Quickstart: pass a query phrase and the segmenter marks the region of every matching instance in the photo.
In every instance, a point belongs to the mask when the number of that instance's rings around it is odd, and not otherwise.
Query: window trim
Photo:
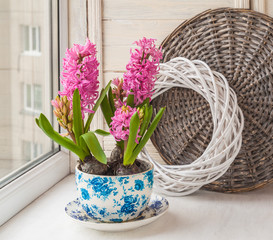
[[[61,151],[48,159],[24,174],[10,183],[6,186],[0,189],[0,226],[3,224],[25,207],[42,194],[70,173],[69,164],[69,157],[67,153]]]
[[[60,151],[51,156],[47,159],[12,181],[2,188],[0,190],[0,226],[6,222],[12,217],[38,197],[66,176],[70,174],[70,160],[68,151],[60,149]],[[58,54],[58,61],[53,59],[51,65],[54,66],[61,62],[60,52],[68,47],[68,5],[67,0],[63,0],[61,1],[57,0],[57,6],[52,6],[52,18],[58,20],[59,27],[51,22],[53,33],[51,43],[53,51],[57,50]],[[57,92],[59,84],[52,83],[51,86],[54,92]],[[58,79],[58,74],[57,71],[52,71],[52,79]],[[58,72],[60,72],[59,68]]]

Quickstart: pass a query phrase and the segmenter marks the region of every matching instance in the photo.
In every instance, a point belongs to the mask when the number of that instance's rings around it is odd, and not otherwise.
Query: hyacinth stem
[[[155,117],[150,125],[150,126],[143,137],[140,141],[136,148],[134,150],[127,162],[129,164],[127,165],[133,164],[136,158],[142,149],[150,138],[158,124],[164,112],[166,107],[162,107],[164,108],[161,108]]]
[[[73,132],[69,132],[68,131],[69,135],[75,144],[77,144],[76,141],[76,139]]]
[[[102,102],[109,89],[111,85],[111,82],[113,81],[110,81],[105,88],[106,89],[102,89],[101,92],[100,96],[95,105],[93,108],[94,113],[89,114],[87,121],[84,128],[84,133],[87,133],[89,131],[90,125],[93,119],[95,113]]]
[[[134,106],[134,94],[129,94],[127,98],[127,105],[128,105],[133,108]]]
[[[126,148],[124,152],[124,158],[123,163],[125,166],[128,165],[133,164],[133,162],[129,164],[128,161],[133,152],[134,149],[136,144],[136,139],[138,131],[140,125],[140,121],[139,116],[137,111],[136,111],[131,118],[130,123],[129,132],[129,136],[126,144],[127,144]]]
[[[127,148],[128,142],[128,140],[124,140],[124,150],[123,148],[124,152],[123,150],[123,157],[124,155],[124,154]]]

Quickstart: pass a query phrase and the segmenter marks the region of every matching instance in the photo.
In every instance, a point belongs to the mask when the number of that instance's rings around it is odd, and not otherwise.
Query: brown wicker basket
[[[211,69],[220,72],[225,76],[236,93],[238,98],[238,103],[244,114],[245,120],[245,127],[243,133],[243,143],[240,152],[227,172],[220,179],[202,188],[209,190],[223,192],[237,192],[253,190],[273,181],[273,83],[273,18],[254,11],[242,9],[222,8],[206,11],[183,23],[177,28],[162,42],[163,56],[163,63],[179,56],[187,58],[191,60],[198,59],[207,63]],[[209,105],[204,98],[192,90],[180,88],[173,88],[152,101],[153,106],[158,109],[162,106],[168,106],[161,122],[161,127],[157,129],[152,137],[152,142],[164,160],[169,164],[188,164],[201,155],[209,143],[212,135],[213,127]]]

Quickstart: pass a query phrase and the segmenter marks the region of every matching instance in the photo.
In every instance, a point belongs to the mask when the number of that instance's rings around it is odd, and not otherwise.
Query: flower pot
[[[121,222],[133,219],[139,216],[146,208],[149,202],[152,190],[153,182],[153,166],[150,162],[144,161],[140,161],[147,166],[146,171],[136,174],[121,176],[105,176],[85,173],[80,170],[78,164],[75,171],[78,197],[81,205],[85,212],[91,217],[97,220],[105,222]]]

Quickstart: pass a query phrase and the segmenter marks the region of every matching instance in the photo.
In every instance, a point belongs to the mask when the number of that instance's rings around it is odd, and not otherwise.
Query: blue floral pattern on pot
[[[74,199],[76,200],[70,202],[66,205],[65,210],[66,214],[72,219],[83,226],[98,230],[107,231],[125,231],[137,228],[145,225],[150,223],[154,221],[166,213],[169,205],[167,199],[162,196],[156,194],[152,194],[149,202],[147,206],[140,216],[130,221],[126,221],[124,222],[120,219],[111,219],[111,222],[102,222],[97,220],[93,217],[91,217],[83,210],[81,205],[79,199]]]
[[[104,222],[121,222],[133,219],[139,216],[146,208],[151,196],[153,181],[153,167],[151,163],[147,163],[151,166],[148,171],[136,174],[123,176],[103,176],[88,174],[80,171],[76,165],[76,180],[78,196],[80,204],[85,212],[91,217],[96,220]]]

